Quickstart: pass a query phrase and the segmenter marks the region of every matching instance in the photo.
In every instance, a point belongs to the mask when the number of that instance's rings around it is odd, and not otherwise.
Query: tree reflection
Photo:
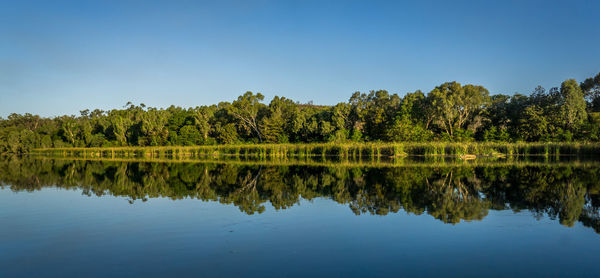
[[[458,169],[442,169],[438,175],[426,179],[426,207],[429,213],[436,218],[446,223],[458,223],[462,220],[480,220],[485,217],[490,206],[489,201],[482,199],[479,193],[481,192],[481,181],[474,176],[474,169],[466,168],[460,168]]]
[[[328,198],[348,206],[356,214],[367,214],[385,215],[403,210],[409,213],[420,214],[426,213],[443,222],[452,224],[483,219],[491,209],[531,210],[536,217],[546,216],[558,220],[563,225],[572,226],[579,222],[600,232],[600,208],[599,191],[600,170],[596,167],[555,165],[535,166],[505,165],[501,166],[435,165],[392,167],[376,167],[268,166],[220,163],[176,163],[99,161],[36,159],[12,157],[0,160],[0,184],[15,191],[32,191],[53,186],[69,189],[77,189],[89,196],[111,195],[125,197],[132,203],[158,197],[167,197],[175,200],[189,198],[232,204],[246,214],[262,213],[268,204],[279,210],[295,206],[301,199]]]

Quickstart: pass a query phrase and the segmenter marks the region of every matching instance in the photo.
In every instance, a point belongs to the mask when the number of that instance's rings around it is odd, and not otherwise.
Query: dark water
[[[0,277],[93,277],[160,276],[224,277],[385,276],[389,277],[440,276],[470,277],[493,276],[600,277],[600,166],[593,162],[429,163],[371,167],[347,165],[287,166],[262,165],[257,163],[162,163],[52,160],[13,157],[0,160]]]

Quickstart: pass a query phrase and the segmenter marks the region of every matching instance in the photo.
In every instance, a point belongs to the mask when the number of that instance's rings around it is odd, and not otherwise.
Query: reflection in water
[[[262,213],[268,201],[275,209],[285,209],[298,203],[301,198],[309,200],[318,197],[326,197],[342,204],[347,204],[356,215],[366,213],[384,215],[402,210],[416,214],[426,213],[446,223],[484,219],[490,209],[531,210],[537,218],[547,215],[553,219],[558,218],[562,225],[572,226],[578,221],[600,233],[600,168],[578,164],[514,165],[475,165],[463,164],[380,167],[345,166],[341,167],[307,166],[271,166],[255,164],[201,163],[176,163],[63,160],[20,158],[12,157],[0,161],[0,184],[15,191],[31,191],[52,186],[70,189],[80,189],[86,194],[100,196],[107,194],[127,197],[130,202],[156,197],[168,197],[172,199],[192,198],[234,205],[247,214]]]

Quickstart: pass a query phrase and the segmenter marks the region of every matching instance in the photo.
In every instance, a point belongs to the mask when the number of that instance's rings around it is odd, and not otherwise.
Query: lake
[[[112,277],[135,276],[158,277],[293,277],[319,276],[342,277],[407,277],[430,276],[466,277],[599,277],[598,259],[600,252],[600,161],[569,157],[552,160],[545,158],[481,161],[409,159],[398,163],[279,163],[254,161],[166,162],[114,160],[78,160],[23,157],[0,157],[0,277]]]

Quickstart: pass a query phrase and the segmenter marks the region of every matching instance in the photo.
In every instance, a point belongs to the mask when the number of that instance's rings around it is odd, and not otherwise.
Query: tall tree
[[[211,120],[214,116],[215,111],[217,106],[205,106],[197,107],[194,111],[194,116],[195,124],[197,128],[202,135],[204,143],[206,141],[211,131],[213,127],[212,128]]]
[[[483,107],[489,100],[489,94],[488,90],[481,86],[475,85],[467,85],[463,87],[457,82],[448,82],[434,88],[429,94],[428,97],[435,108],[435,121],[448,135],[453,136],[456,129],[465,129],[468,121],[472,120],[475,115],[480,112]]]
[[[266,115],[262,119],[260,125],[260,129],[265,141],[273,143],[284,143],[289,141],[289,135],[293,130],[293,116],[297,105],[292,100],[282,97],[275,96],[271,101],[266,111]]]
[[[588,78],[579,85],[583,91],[586,98],[590,103],[593,112],[600,112],[600,72],[596,76]]]
[[[260,103],[265,97],[260,93],[255,94],[252,92],[248,91],[227,107],[227,112],[234,116],[238,120],[241,127],[247,131],[255,133],[260,142],[262,142],[262,138],[259,126],[259,122],[258,115],[260,110],[264,105]]]
[[[402,100],[399,108],[393,121],[386,130],[387,134],[387,140],[394,141],[423,141],[429,139],[431,134],[426,128],[428,121],[425,116],[428,111],[426,108],[425,97],[421,91],[417,91],[413,93],[407,93]]]
[[[381,140],[386,138],[386,125],[393,119],[400,104],[400,97],[396,94],[390,95],[386,90],[378,90],[376,91],[371,91],[367,94],[357,92],[350,98],[351,110],[350,117],[354,122],[354,128],[366,134],[371,140]]]
[[[281,109],[276,109],[270,113],[269,117],[264,117],[260,125],[260,130],[263,135],[265,142],[272,143],[282,143],[287,141],[287,136],[285,136],[283,128],[285,124],[282,113]]]
[[[548,122],[545,116],[543,111],[539,106],[534,105],[526,108],[523,112],[523,116],[520,120],[519,133],[522,138],[527,141],[538,141],[542,139],[545,135],[548,135]]]
[[[561,86],[560,92],[562,97],[561,114],[565,128],[572,131],[578,129],[582,125],[584,121],[587,117],[586,108],[586,104],[583,92],[576,81],[574,79],[570,79],[563,82]]]
[[[167,126],[166,126],[171,115],[168,111],[164,110],[159,110],[155,108],[151,108],[140,116],[141,125],[140,127],[141,135],[138,139],[138,145],[150,145],[154,146],[158,145],[162,145],[165,143],[169,133]]]

